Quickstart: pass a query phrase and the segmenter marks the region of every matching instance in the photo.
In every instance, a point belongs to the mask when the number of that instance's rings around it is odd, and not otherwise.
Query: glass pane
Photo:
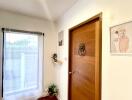
[[[38,36],[36,35],[25,34],[17,33],[5,33],[4,46],[4,92],[5,94],[17,92],[23,91],[29,89],[33,89],[38,87],[38,67],[39,69],[38,60],[38,40]]]

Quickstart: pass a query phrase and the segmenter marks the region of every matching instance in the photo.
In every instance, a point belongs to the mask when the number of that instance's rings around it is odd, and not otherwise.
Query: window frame
[[[4,87],[3,88],[4,80],[3,82],[4,78],[4,45],[5,35],[6,33],[4,32],[8,32],[7,35],[10,31],[12,33],[13,32],[17,32],[21,34],[31,34],[42,35],[44,37],[44,33],[35,31],[29,31],[19,30],[6,28],[2,28],[2,34],[3,32],[2,37],[2,98],[4,94],[3,91],[5,90],[3,89]],[[39,79],[38,77],[37,82],[38,85],[33,87],[23,89],[17,90],[12,91],[14,92],[11,91],[10,93],[10,91],[5,94],[7,95],[11,95],[15,93],[17,94],[18,93],[31,91],[41,87],[41,88],[43,87],[39,85],[41,84],[39,82],[40,80],[43,81],[42,77],[43,77],[42,71],[41,74],[41,78],[40,76],[39,78],[40,74],[38,71],[38,75]],[[39,59],[40,61],[40,52],[38,52],[38,68],[39,66],[38,70],[40,71],[40,63]],[[41,69],[43,69],[44,63],[43,61],[45,60],[43,59],[44,57],[41,58],[42,59],[41,63],[42,61],[42,67],[41,65],[42,68]],[[43,41],[42,45],[43,43],[42,52],[44,51],[44,39],[43,37],[42,43]],[[40,49],[39,45],[39,41],[38,43],[38,51],[41,51],[39,49]],[[41,53],[43,54],[45,53]]]

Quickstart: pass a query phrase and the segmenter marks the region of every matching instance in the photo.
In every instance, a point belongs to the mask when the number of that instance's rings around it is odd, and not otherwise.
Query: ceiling
[[[72,5],[78,0],[0,0],[0,9],[5,10],[12,12],[13,12],[25,15],[32,16],[36,17],[43,18],[51,20],[55,20],[65,13],[68,9],[72,7]]]

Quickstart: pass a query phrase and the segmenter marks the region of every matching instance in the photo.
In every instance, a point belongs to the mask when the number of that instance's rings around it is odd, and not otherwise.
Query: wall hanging
[[[61,64],[64,63],[60,60],[58,60],[57,53],[53,53],[55,54],[52,54],[52,58],[51,56],[53,63],[57,64]]]

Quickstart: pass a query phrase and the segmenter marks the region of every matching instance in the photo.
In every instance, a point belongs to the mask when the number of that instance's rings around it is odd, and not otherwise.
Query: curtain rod
[[[43,35],[44,37],[44,33],[43,32],[31,31],[20,30],[7,28],[2,28],[3,33],[4,31],[13,32],[20,32],[27,33],[36,34]]]

